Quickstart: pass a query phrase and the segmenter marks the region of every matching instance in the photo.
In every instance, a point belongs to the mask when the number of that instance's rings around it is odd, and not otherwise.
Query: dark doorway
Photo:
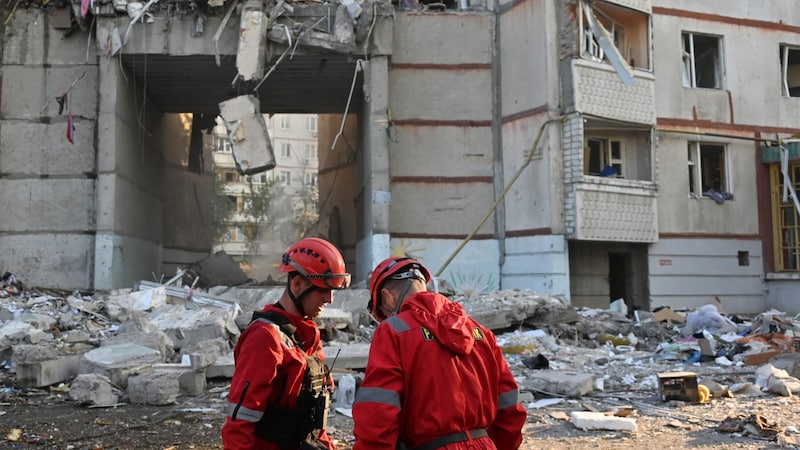
[[[626,253],[608,253],[609,265],[609,301],[611,302],[622,297],[625,301],[626,305],[630,307],[631,299],[629,296],[629,279],[628,275],[630,263],[630,255]]]

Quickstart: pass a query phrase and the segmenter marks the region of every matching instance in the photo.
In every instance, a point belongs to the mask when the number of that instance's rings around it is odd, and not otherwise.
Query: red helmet
[[[380,322],[388,318],[378,309],[378,304],[380,297],[380,291],[384,282],[388,279],[406,279],[410,278],[423,279],[426,284],[430,281],[431,277],[428,269],[416,260],[408,257],[391,257],[384,260],[375,267],[370,278],[369,287],[370,297],[367,309],[374,318]]]
[[[322,239],[316,238],[306,238],[299,241],[289,248],[283,255],[280,267],[281,271],[285,273],[297,272],[306,278],[315,286],[325,289],[346,289],[350,286],[351,275],[346,272],[345,264],[341,253],[334,245]]]

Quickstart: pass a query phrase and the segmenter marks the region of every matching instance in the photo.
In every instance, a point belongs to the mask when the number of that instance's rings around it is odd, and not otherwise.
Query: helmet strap
[[[405,286],[403,290],[397,299],[394,310],[393,315],[396,315],[399,311],[401,306],[404,301],[407,294],[411,286],[416,279],[417,278],[407,278],[408,281]]]
[[[302,305],[302,299],[310,292],[315,289],[314,284],[297,295],[294,294],[291,288],[291,283],[296,275],[301,275],[297,272],[295,272],[289,276],[287,280],[287,288],[288,294],[290,298],[302,317],[306,317],[307,315]]]

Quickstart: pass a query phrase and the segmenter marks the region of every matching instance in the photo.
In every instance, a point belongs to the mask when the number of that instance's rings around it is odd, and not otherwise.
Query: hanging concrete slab
[[[259,100],[253,95],[243,95],[220,103],[220,113],[225,123],[237,168],[240,173],[249,175],[266,171],[274,168],[276,163],[272,146],[264,118],[260,111]]]
[[[246,81],[261,79],[264,74],[264,66],[265,62],[263,56],[266,49],[266,39],[268,19],[264,10],[264,4],[259,0],[253,0],[243,3],[240,19],[240,36],[237,54],[236,64],[238,72],[242,79]]]

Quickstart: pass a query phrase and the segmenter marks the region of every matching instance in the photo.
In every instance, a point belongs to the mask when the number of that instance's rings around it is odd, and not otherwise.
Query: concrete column
[[[390,208],[391,200],[389,154],[389,146],[386,137],[386,128],[389,104],[388,85],[388,56],[376,56],[364,63],[364,86],[365,104],[361,122],[363,152],[362,178],[364,183],[362,200],[364,204],[363,225],[363,233],[357,245],[358,261],[357,280],[367,279],[369,273],[377,263],[390,255]]]
[[[96,289],[109,289],[131,286],[134,281],[152,278],[152,274],[161,275],[161,268],[164,222],[164,162],[162,138],[165,131],[163,116],[146,97],[147,85],[139,85],[132,75],[124,73],[117,56],[110,60],[100,55],[98,83],[99,101],[98,112],[96,213],[95,262],[94,284]]]
[[[0,231],[0,268],[12,273],[27,286],[69,289],[91,289],[91,253],[93,226],[94,157],[95,147],[94,139],[97,98],[96,87],[97,68],[92,47],[87,51],[85,33],[77,32],[68,37],[51,23],[51,16],[41,10],[21,8],[13,13],[2,34],[2,69],[0,76],[0,208],[2,212]],[[57,98],[67,98],[62,109]],[[71,124],[72,130],[68,139],[67,131]]]

